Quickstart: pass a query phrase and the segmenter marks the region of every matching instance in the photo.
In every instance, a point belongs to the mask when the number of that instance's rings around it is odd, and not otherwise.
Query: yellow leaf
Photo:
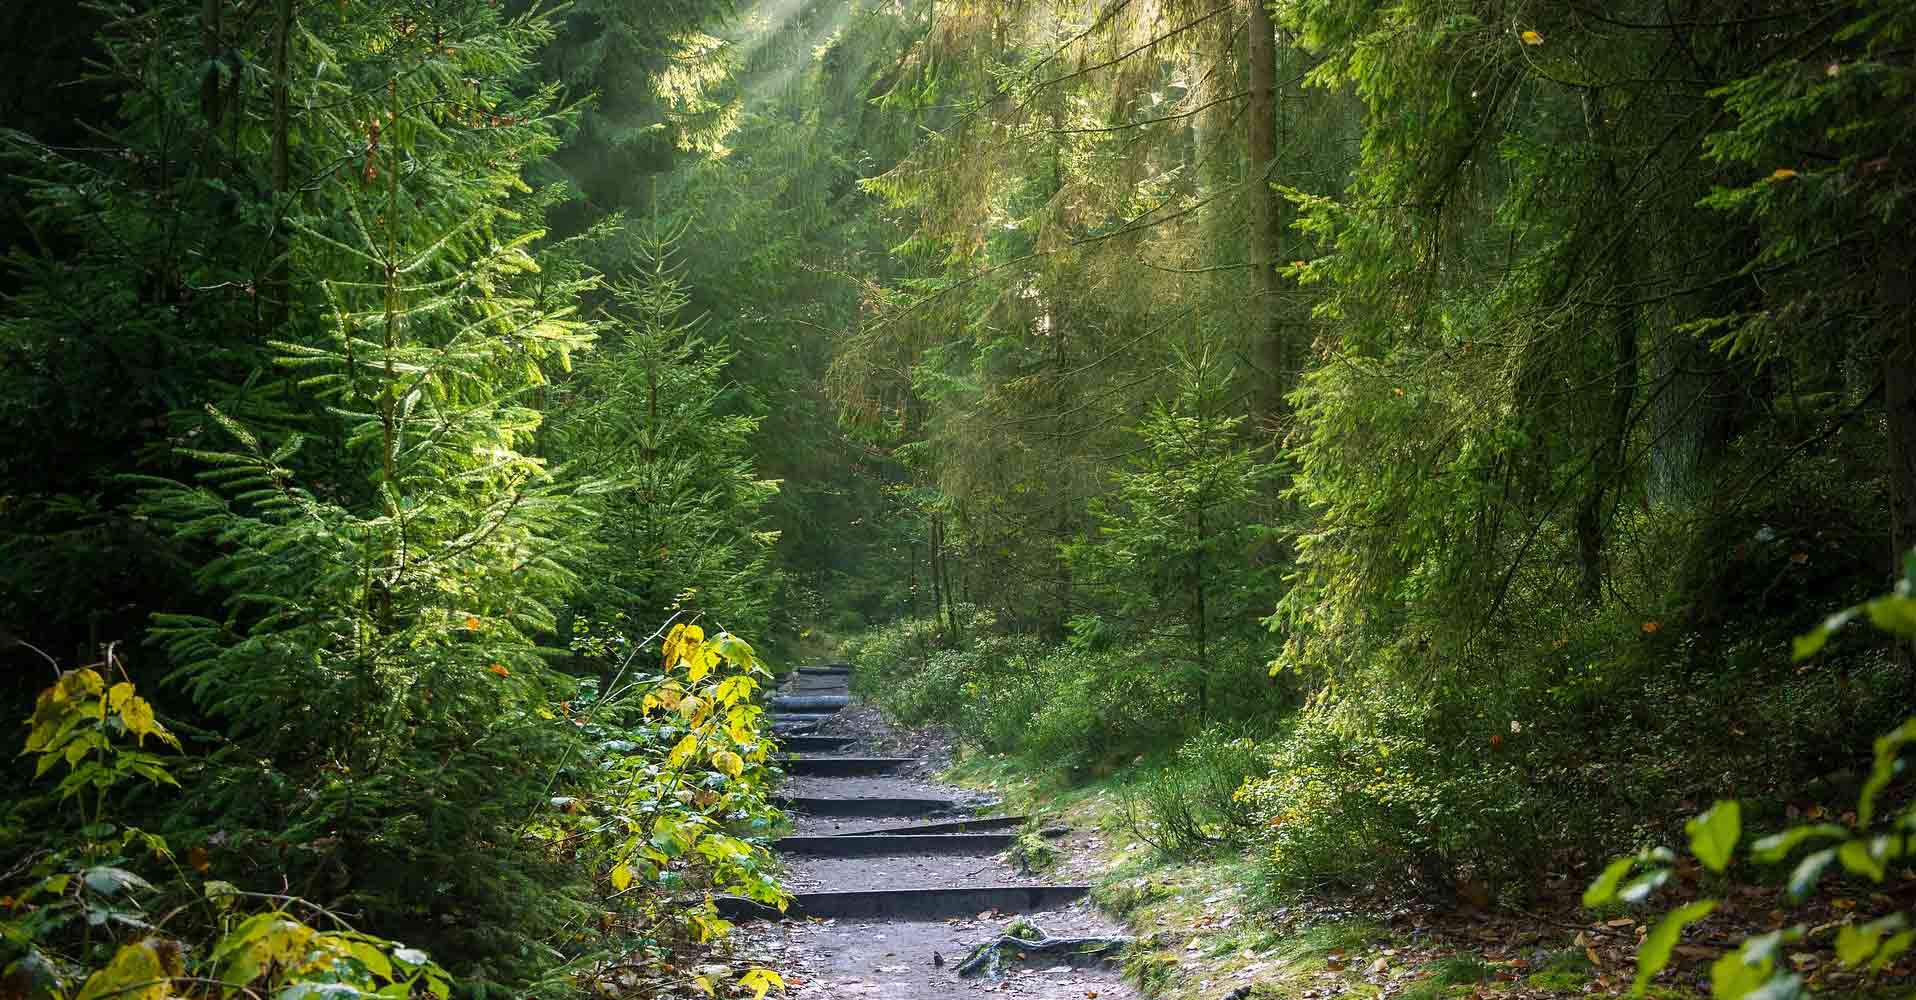
[[[686,657],[687,671],[687,680],[691,683],[696,684],[708,673],[715,660],[709,650],[701,646],[688,653]]]
[[[668,673],[676,664],[681,655],[685,625],[681,624],[674,626],[668,633],[662,648],[662,654],[664,662],[663,670]]]
[[[119,709],[119,715],[127,730],[135,734],[137,744],[141,746],[146,735],[153,735],[177,749],[179,745],[177,739],[158,722],[149,703],[136,695],[129,695]]]
[[[693,978],[693,982],[697,987],[709,996],[716,996],[714,988],[708,976],[701,975]]]
[[[701,627],[697,625],[689,625],[685,627],[684,638],[686,642],[696,645],[704,643],[705,635]]]
[[[610,880],[615,890],[622,892],[632,884],[635,874],[630,866],[622,863],[614,868],[610,874]]]
[[[695,681],[706,674],[719,663],[719,655],[707,644],[701,647],[691,654],[689,658],[694,661],[691,677]]]
[[[107,695],[107,703],[112,710],[119,711],[128,698],[132,697],[134,693],[134,686],[129,682],[123,681],[112,686]]]
[[[1788,181],[1798,176],[1798,172],[1789,168],[1779,168],[1774,170],[1771,176],[1772,180],[1778,182]]]
[[[715,768],[733,778],[741,777],[744,767],[744,763],[741,757],[736,753],[728,750],[719,752],[713,755],[712,762]]]
[[[754,968],[743,974],[739,981],[740,985],[753,991],[755,1000],[763,1000],[768,991],[775,986],[782,990],[786,988],[784,980],[774,971],[762,968]]]
[[[75,1000],[162,1000],[168,993],[169,978],[156,939],[149,938],[120,948],[106,966],[88,977]]]
[[[677,704],[677,711],[697,726],[700,717],[707,707],[703,701],[695,696],[686,696]]]
[[[1532,46],[1541,46],[1544,42],[1543,36],[1538,32],[1534,30],[1526,30],[1522,32],[1520,37],[1524,44]]]
[[[680,766],[697,752],[698,742],[694,735],[688,733],[670,752],[668,758],[668,764],[675,767]]]
[[[730,664],[736,667],[749,667],[755,654],[751,646],[743,640],[729,633],[721,633],[717,640],[717,651]]]
[[[105,688],[104,682],[100,675],[90,668],[81,668],[64,673],[53,691],[55,700],[76,700],[87,695],[99,695]]]
[[[725,679],[719,683],[714,697],[724,705],[730,707],[747,698],[757,689],[757,683],[751,676],[737,675]]]

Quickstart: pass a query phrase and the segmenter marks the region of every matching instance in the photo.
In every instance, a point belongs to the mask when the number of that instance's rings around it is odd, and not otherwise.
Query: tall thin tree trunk
[[[1257,353],[1260,367],[1265,368],[1257,396],[1260,413],[1268,415],[1279,412],[1297,366],[1279,319],[1279,281],[1277,272],[1282,252],[1282,219],[1279,196],[1272,185],[1277,149],[1277,30],[1264,0],[1249,0],[1247,63],[1249,90],[1247,148],[1247,190],[1251,211],[1250,247],[1255,300],[1251,314],[1258,319],[1254,328],[1261,340]]]
[[[1907,255],[1916,250],[1916,243],[1903,232],[1887,241],[1886,249],[1900,255],[1881,259],[1890,262],[1883,269],[1883,296],[1888,327],[1883,353],[1883,372],[1889,469],[1891,566],[1893,574],[1900,580],[1906,556],[1916,547],[1916,287],[1916,271]],[[1916,638],[1897,643],[1897,656],[1905,669],[1916,675]]]
[[[942,584],[940,527],[939,518],[934,514],[928,514],[926,520],[928,544],[928,567],[932,585],[934,625],[943,632],[944,622],[944,597]]]
[[[1603,558],[1613,506],[1622,485],[1624,456],[1639,377],[1638,307],[1617,303],[1609,307],[1614,349],[1610,391],[1604,422],[1592,461],[1589,483],[1575,519],[1581,569],[1579,592],[1586,603],[1594,605],[1600,600],[1603,577]],[[1603,206],[1612,218],[1624,218],[1623,196],[1612,155],[1610,127],[1603,120],[1601,93],[1592,87],[1585,95],[1585,113],[1589,139],[1601,152],[1595,182],[1604,194]],[[1604,246],[1609,259],[1598,264],[1608,282],[1607,292],[1617,299],[1629,298],[1618,290],[1631,286],[1632,241],[1628,232],[1618,232],[1615,242]]]
[[[1210,665],[1208,657],[1208,641],[1206,589],[1206,568],[1204,562],[1204,550],[1206,526],[1203,501],[1200,496],[1195,513],[1197,549],[1194,559],[1193,580],[1197,658],[1197,695],[1199,720],[1208,720],[1208,697]]]
[[[213,161],[217,155],[213,152],[223,114],[223,82],[221,72],[223,45],[222,25],[224,0],[203,0],[201,18],[201,44],[206,66],[202,74],[200,99],[202,112],[208,127],[208,161]]]
[[[273,189],[273,236],[269,247],[270,261],[267,280],[268,291],[257,298],[267,301],[267,324],[271,329],[283,325],[290,310],[289,246],[285,230],[291,188],[290,139],[289,51],[294,7],[293,0],[276,0],[271,61],[271,165]]]

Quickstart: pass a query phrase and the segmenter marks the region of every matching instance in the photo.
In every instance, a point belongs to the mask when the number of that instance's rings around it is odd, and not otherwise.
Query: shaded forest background
[[[1852,783],[1869,738],[1909,712],[1912,648],[1857,632],[1797,665],[1788,642],[1832,610],[1888,589],[1916,538],[1916,248],[1910,245],[1916,13],[1907,3],[1068,0],[583,0],[555,10],[511,0],[149,0],[1,13],[0,148],[9,177],[0,193],[0,601],[7,712],[26,717],[49,669],[110,659],[182,737],[184,798],[131,804],[231,883],[351,902],[380,930],[427,926],[435,955],[473,982],[559,981],[598,872],[572,873],[564,843],[522,836],[583,753],[567,718],[682,614],[794,657],[846,642],[868,690],[908,721],[935,721],[1068,782],[1164,764],[1159,836],[1254,848],[1276,892],[1383,887],[1517,899],[1728,794],[1775,814]],[[9,797],[0,832],[24,857],[69,805],[53,795]]]

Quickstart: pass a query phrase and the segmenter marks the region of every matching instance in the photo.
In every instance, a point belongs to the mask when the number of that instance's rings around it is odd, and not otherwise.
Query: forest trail
[[[1013,859],[1025,818],[992,814],[990,798],[936,782],[940,747],[913,746],[868,707],[851,703],[846,668],[805,667],[791,675],[774,700],[776,727],[791,758],[783,791],[794,829],[776,845],[794,901],[782,919],[741,907],[737,917],[761,917],[742,924],[736,946],[739,957],[780,970],[798,1000],[872,997],[887,1000],[931,1000],[980,993],[1045,1000],[1136,1000],[1141,996],[1112,963],[1084,956],[1007,949],[979,975],[961,976],[959,968],[979,945],[999,939],[1024,921],[1055,939],[1117,936],[1117,926],[1093,908],[1082,884],[1069,884],[1070,872],[1033,872]],[[1066,830],[1040,832],[1059,839]]]

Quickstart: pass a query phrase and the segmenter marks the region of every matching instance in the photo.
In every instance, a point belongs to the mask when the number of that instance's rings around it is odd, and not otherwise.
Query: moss
[[[1525,979],[1526,984],[1538,989],[1554,992],[1576,992],[1589,982],[1590,978],[1587,974],[1564,970],[1548,970],[1535,973]]]
[[[1595,969],[1583,953],[1575,949],[1565,949],[1552,955],[1537,972],[1527,978],[1525,982],[1537,988],[1558,992],[1578,992],[1592,980]]]
[[[1124,967],[1127,977],[1135,981],[1145,993],[1154,995],[1164,992],[1176,978],[1181,963],[1178,956],[1167,951],[1150,951],[1135,948],[1126,958]]]
[[[1491,967],[1481,956],[1470,952],[1460,952],[1437,960],[1431,967],[1432,982],[1440,986],[1450,986],[1460,984],[1475,984],[1487,981],[1492,975]]]

